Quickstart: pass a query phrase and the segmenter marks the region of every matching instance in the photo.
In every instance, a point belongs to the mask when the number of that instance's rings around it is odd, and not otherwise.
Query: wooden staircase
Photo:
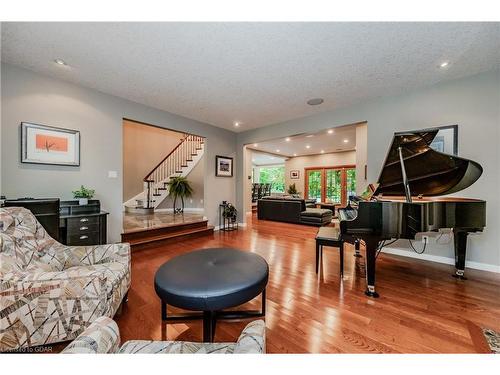
[[[186,177],[201,159],[204,153],[204,138],[202,137],[190,134],[184,134],[179,144],[167,155],[143,178],[144,190],[123,204],[126,212],[147,213],[152,213],[168,195],[168,183],[172,177]]]
[[[178,223],[162,226],[143,228],[133,228],[121,234],[121,241],[130,243],[133,249],[135,250],[149,244],[160,245],[164,243],[166,244],[175,241],[183,240],[213,234],[214,228],[212,225],[208,225],[208,220],[204,218],[184,223]]]

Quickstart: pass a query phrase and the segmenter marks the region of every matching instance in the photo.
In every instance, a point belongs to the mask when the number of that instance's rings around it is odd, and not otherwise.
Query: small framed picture
[[[439,152],[445,153],[451,155],[458,155],[458,125],[450,125],[448,126],[442,126],[437,128],[438,132],[430,145],[431,148]]]
[[[300,177],[300,171],[298,170],[291,170],[290,173],[290,179],[299,179]]]
[[[233,177],[233,159],[232,157],[228,157],[216,155],[216,176],[219,177]]]
[[[80,166],[80,131],[23,122],[21,124],[21,162],[25,163],[76,166]]]

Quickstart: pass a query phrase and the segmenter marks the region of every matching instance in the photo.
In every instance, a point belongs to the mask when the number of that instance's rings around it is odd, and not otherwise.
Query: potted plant
[[[94,196],[95,190],[85,188],[82,184],[79,190],[72,191],[74,199],[78,199],[79,201],[79,205],[86,205],[88,204],[88,200],[92,198]]]
[[[294,183],[290,185],[289,186],[287,192],[288,194],[292,195],[296,195],[298,194],[295,183]]]
[[[237,209],[230,203],[226,203],[228,204],[225,204],[223,212],[223,217],[227,219],[232,223],[235,223],[237,219]]]
[[[168,195],[173,198],[173,203],[174,213],[182,213],[184,209],[184,198],[192,196],[193,190],[189,182],[186,177],[174,177],[167,183],[169,187],[169,191]],[[182,203],[182,208],[176,208],[176,204],[177,198],[180,198]]]

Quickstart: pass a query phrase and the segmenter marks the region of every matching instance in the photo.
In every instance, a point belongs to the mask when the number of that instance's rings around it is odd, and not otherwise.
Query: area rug
[[[484,329],[483,327],[483,333],[486,340],[490,348],[492,353],[499,354],[500,354],[500,333],[494,331],[490,329]]]

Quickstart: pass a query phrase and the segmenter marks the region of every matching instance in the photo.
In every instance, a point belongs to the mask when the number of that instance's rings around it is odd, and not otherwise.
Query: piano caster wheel
[[[374,287],[372,287],[368,286],[368,287],[365,291],[365,295],[366,295],[373,298],[378,298],[379,296],[379,295],[374,289]]]

